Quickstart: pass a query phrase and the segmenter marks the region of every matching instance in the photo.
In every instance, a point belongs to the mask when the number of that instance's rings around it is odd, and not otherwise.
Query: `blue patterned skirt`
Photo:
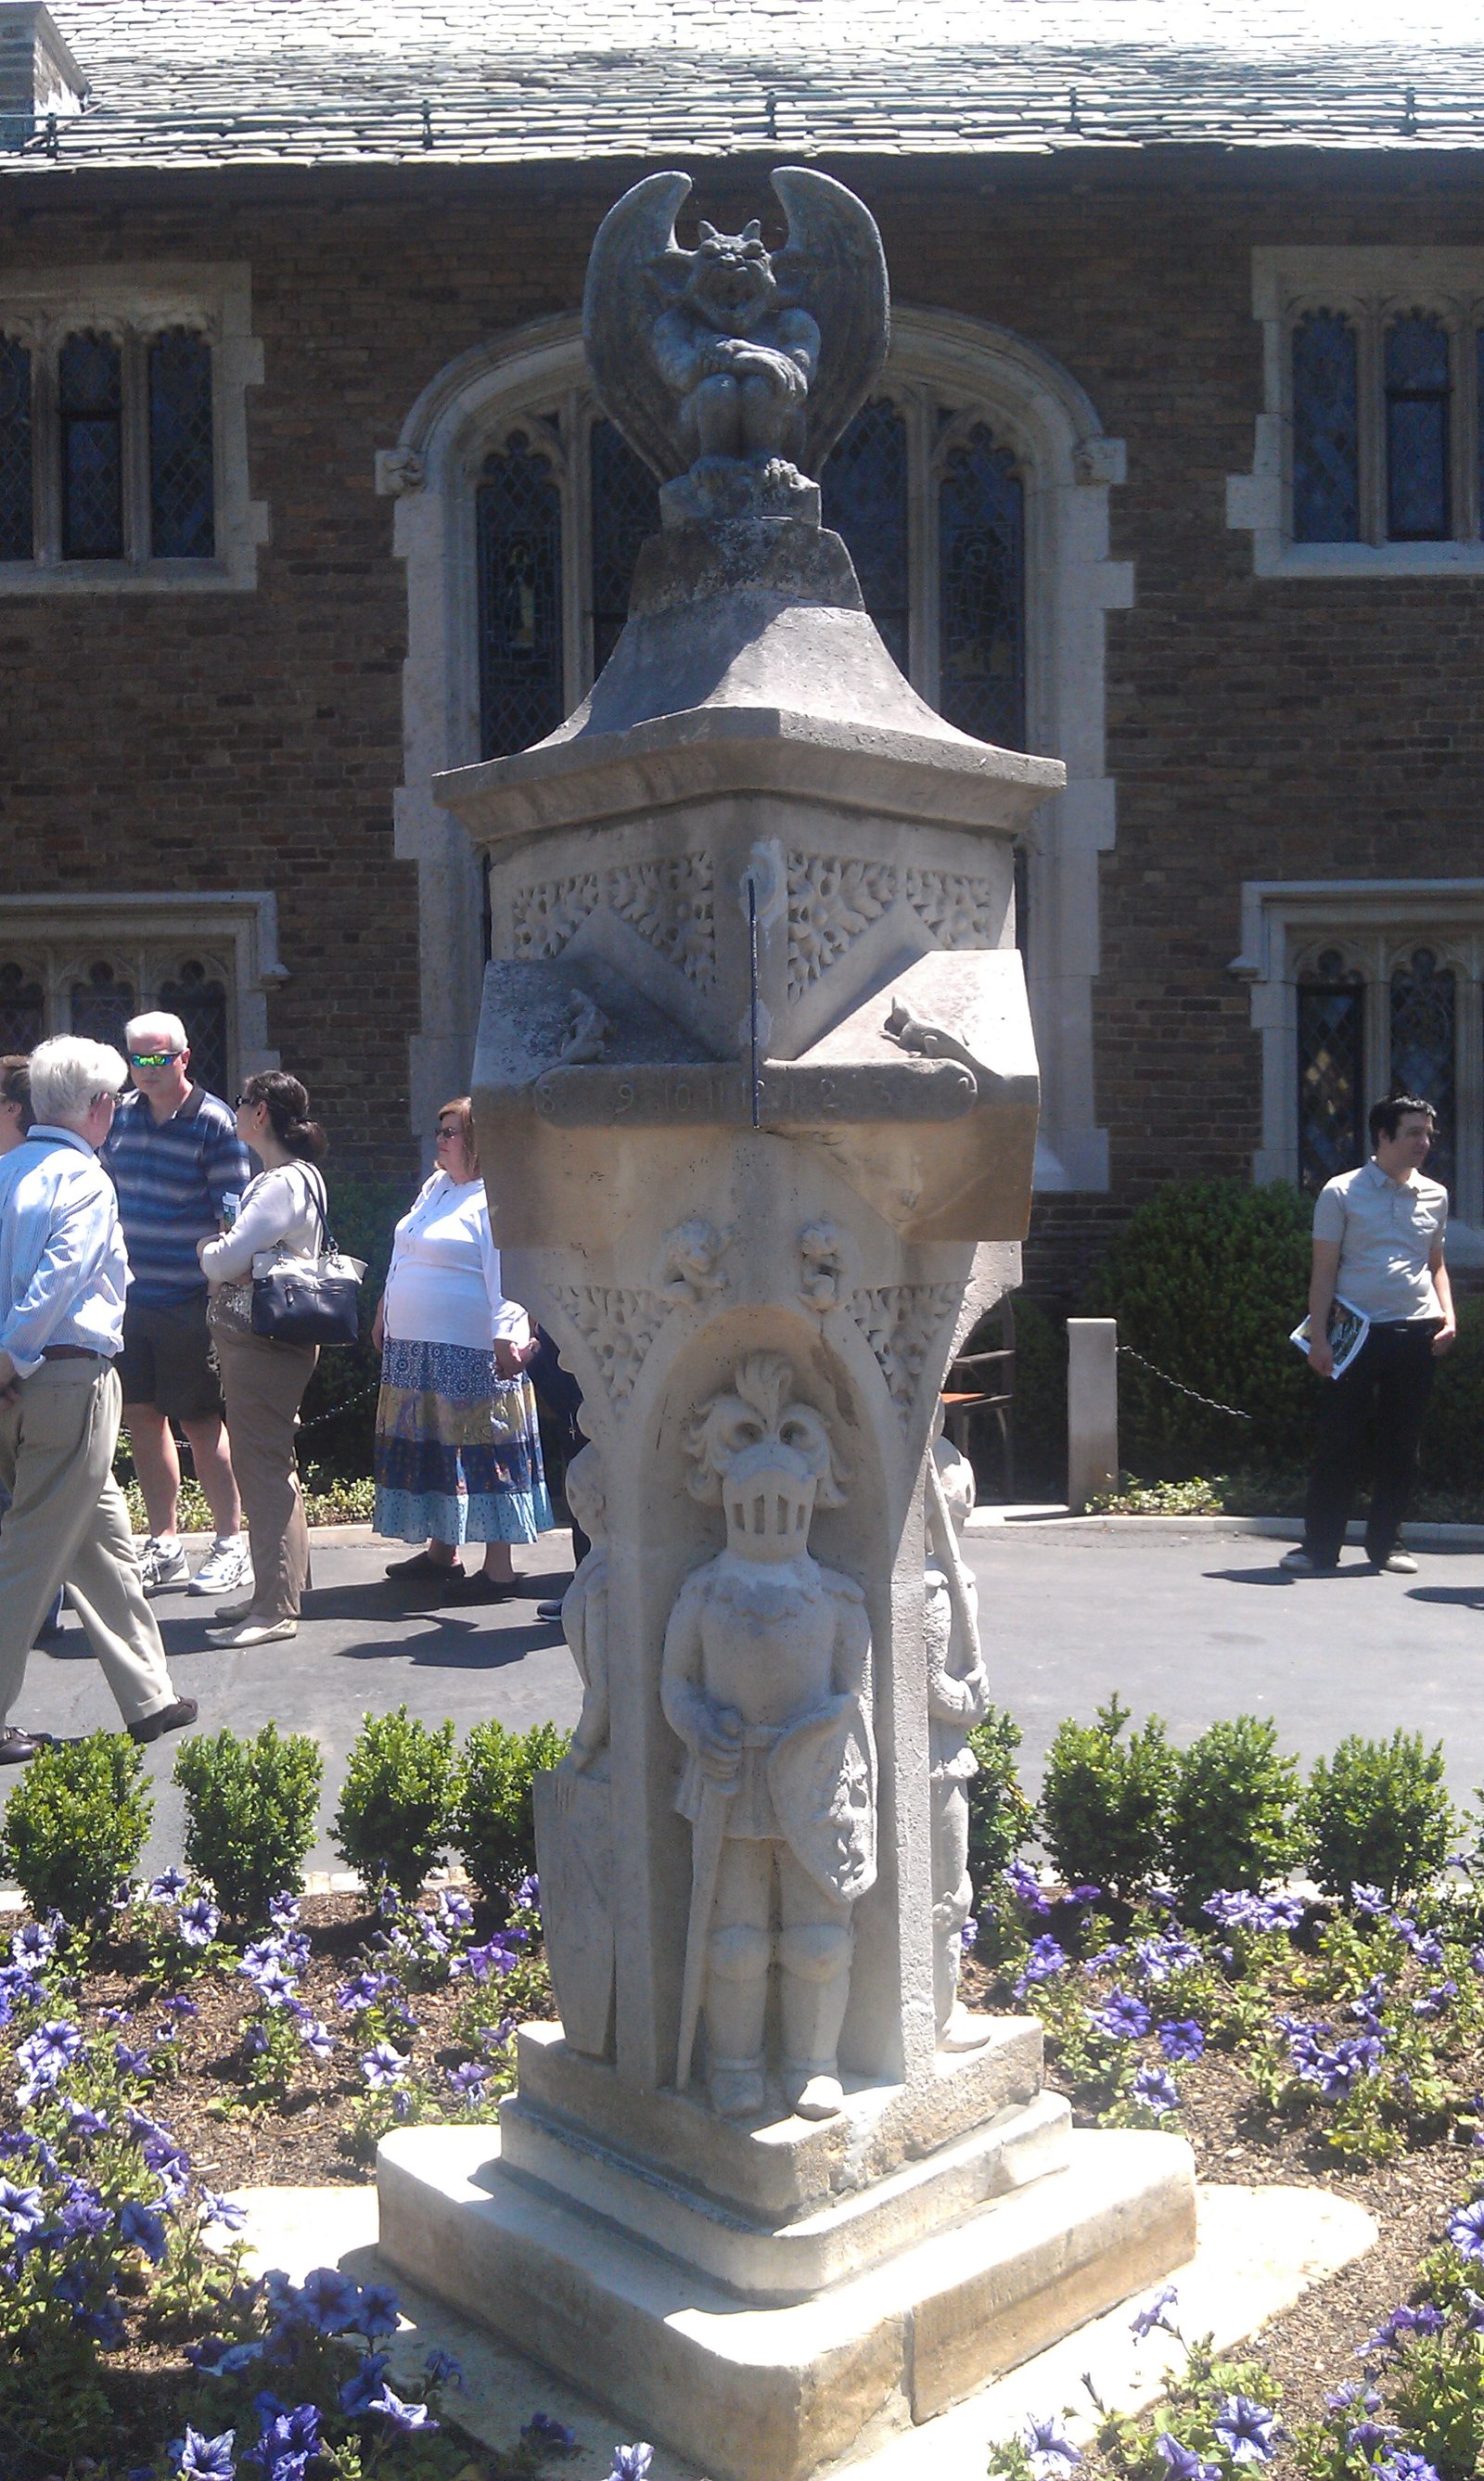
[[[384,1346],[375,1442],[376,1532],[408,1542],[533,1542],[555,1522],[544,1479],[535,1398],[529,1377],[499,1381],[490,1350],[387,1338]]]

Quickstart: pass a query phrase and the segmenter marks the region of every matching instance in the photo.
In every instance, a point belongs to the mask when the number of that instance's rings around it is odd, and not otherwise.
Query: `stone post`
[[[1084,1513],[1091,1499],[1116,1489],[1119,1469],[1117,1351],[1116,1320],[1069,1319],[1067,1322],[1068,1347],[1068,1499],[1073,1514]]]

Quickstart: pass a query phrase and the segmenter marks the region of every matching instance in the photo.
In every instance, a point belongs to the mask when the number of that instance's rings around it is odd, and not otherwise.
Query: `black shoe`
[[[197,1719],[198,1702],[193,1698],[181,1697],[148,1716],[127,1726],[129,1737],[139,1744],[151,1744],[166,1733],[189,1726]]]
[[[425,1549],[408,1558],[388,1563],[384,1572],[388,1580],[422,1583],[435,1580],[457,1583],[465,1580],[466,1572],[459,1562],[444,1562],[433,1559]]]
[[[482,1570],[465,1577],[459,1597],[460,1601],[491,1604],[525,1598],[521,1580],[500,1580],[491,1579]]]
[[[562,1614],[563,1603],[561,1599],[540,1601],[536,1606],[535,1617],[538,1621],[546,1623],[560,1622]]]
[[[44,1744],[41,1737],[30,1735],[16,1727],[7,1727],[0,1731],[0,1764],[20,1763],[34,1757]]]

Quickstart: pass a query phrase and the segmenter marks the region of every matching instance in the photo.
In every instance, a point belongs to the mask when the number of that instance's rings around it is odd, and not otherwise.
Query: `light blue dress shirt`
[[[11,1356],[19,1376],[28,1378],[40,1364],[43,1346],[64,1344],[116,1357],[121,1347],[124,1300],[130,1275],[113,1183],[85,1140],[72,1131],[38,1123],[21,1144],[0,1159],[0,1349]]]

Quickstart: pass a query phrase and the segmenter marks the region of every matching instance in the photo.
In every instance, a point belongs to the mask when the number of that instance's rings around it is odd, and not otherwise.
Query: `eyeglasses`
[[[128,1053],[128,1060],[131,1067],[140,1068],[155,1068],[169,1064],[184,1055],[171,1051]]]
[[[461,1130],[456,1126],[445,1127],[441,1125],[434,1130],[435,1143],[451,1142],[461,1136]]]
[[[234,1109],[238,1110],[250,1110],[258,1108],[263,1098],[250,1098],[244,1094],[239,1094],[235,1099]]]

